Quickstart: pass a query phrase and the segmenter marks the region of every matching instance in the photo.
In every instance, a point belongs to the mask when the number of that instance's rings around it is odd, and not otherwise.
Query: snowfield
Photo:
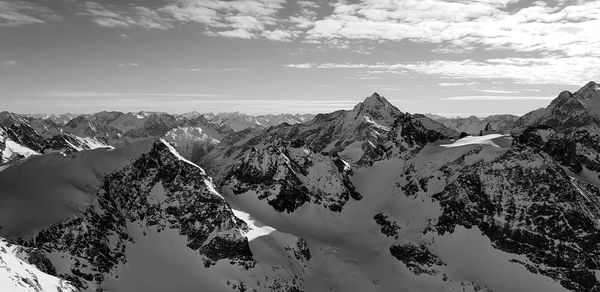
[[[448,148],[457,147],[471,145],[487,145],[497,147],[502,147],[497,144],[497,140],[501,140],[499,138],[509,139],[510,135],[494,134],[488,134],[490,135],[478,136],[469,136],[459,139],[455,141],[451,144],[443,144],[439,146]]]
[[[271,234],[272,232],[276,231],[276,229],[266,225],[264,225],[258,222],[249,214],[240,210],[232,209],[233,213],[237,218],[241,219],[248,225],[249,229],[244,235],[246,236],[249,241],[251,241],[259,237]]]

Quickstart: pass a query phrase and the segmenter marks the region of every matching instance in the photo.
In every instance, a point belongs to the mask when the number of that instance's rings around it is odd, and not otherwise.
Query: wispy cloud
[[[40,24],[45,23],[48,21],[56,21],[61,18],[48,8],[27,1],[13,0],[6,1],[4,0],[0,0],[0,26],[20,26],[30,24]]]
[[[18,65],[18,62],[14,60],[6,60],[8,61],[3,61],[2,64],[6,66],[14,66]]]
[[[262,36],[269,40],[276,41],[283,41],[285,42],[290,41],[294,38],[294,34],[292,32],[284,30],[278,29],[275,30],[262,32]]]
[[[600,76],[600,58],[592,57],[544,57],[542,58],[517,58],[489,59],[482,61],[478,61],[467,59],[458,61],[442,60],[437,60],[426,62],[412,62],[392,64],[382,63],[369,64],[355,63],[314,63],[288,64],[283,66],[299,69],[374,69],[399,72],[409,71],[415,73],[438,77],[446,77],[470,79],[506,79],[529,84],[560,84],[579,85]],[[449,83],[441,83],[441,86],[453,86]]]
[[[285,0],[234,0],[230,1],[208,0],[198,0],[194,1],[186,0],[176,0],[171,3],[157,10],[164,15],[178,22],[185,22],[201,24],[208,29],[207,33],[211,35],[220,36],[231,38],[239,38],[246,39],[264,37],[268,39],[280,41],[287,40],[292,36],[291,32],[278,29],[281,22],[275,15],[284,8]]]
[[[286,67],[300,69],[384,69],[390,71],[396,70],[401,68],[399,64],[393,65],[394,64],[378,63],[374,64],[352,63],[302,63],[300,64],[289,64],[283,65]]]
[[[141,6],[116,7],[109,5],[105,6],[97,2],[89,1],[85,3],[83,11],[79,14],[90,16],[95,23],[100,26],[109,27],[127,28],[132,27],[142,27],[150,29],[156,29],[165,30],[173,27],[171,24],[154,10],[147,7]]]
[[[173,69],[174,71],[187,72],[242,72],[250,70],[247,68],[235,67],[215,68],[188,68],[178,67]]]
[[[445,100],[460,101],[530,101],[534,100],[538,101],[543,100],[552,100],[556,97],[542,96],[508,96],[486,95],[475,95],[471,96],[456,96],[444,98],[441,98]]]
[[[137,63],[133,62],[128,62],[130,63],[119,63],[118,66],[121,67],[137,67],[141,66]]]
[[[486,89],[477,89],[473,91],[476,91],[486,93],[504,94],[511,94],[518,93],[521,91],[509,90],[504,90]]]
[[[103,4],[98,1],[89,1],[85,3],[83,11],[79,14],[90,16],[95,23],[101,26],[122,28],[139,27],[164,30],[173,28],[179,23],[190,23],[204,26],[204,33],[213,36],[247,39],[256,38],[263,38],[274,41],[290,41],[299,33],[296,29],[292,30],[287,24],[292,22],[288,19],[277,18],[277,14],[284,8],[285,0],[174,0],[155,3],[151,6],[129,5],[130,6]]]
[[[346,77],[343,79],[354,80],[374,80],[381,79],[381,77],[379,76],[348,76],[350,77]]]
[[[478,83],[472,82],[441,82],[443,83],[439,83],[436,85],[443,87],[464,87],[476,85]]]

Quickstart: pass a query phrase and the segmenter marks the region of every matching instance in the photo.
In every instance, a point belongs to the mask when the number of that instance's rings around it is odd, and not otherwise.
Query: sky
[[[21,113],[89,113],[103,110],[185,112],[224,112],[239,111],[251,114],[278,113],[318,113],[350,108],[374,92],[378,92],[403,111],[453,116],[486,115],[502,113],[521,114],[545,106],[563,90],[575,91],[591,80],[600,81],[600,1],[462,0],[350,0],[328,1],[244,0],[34,0],[0,0],[0,109]]]

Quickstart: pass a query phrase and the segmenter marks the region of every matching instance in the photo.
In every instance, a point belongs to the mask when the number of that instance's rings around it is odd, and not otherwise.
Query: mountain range
[[[600,291],[600,86],[592,81],[576,92],[562,92],[546,107],[520,117],[503,115],[480,118],[448,118],[404,112],[375,92],[351,109],[316,115],[286,115],[253,117],[238,113],[220,114],[188,114],[103,112],[87,115],[24,115],[0,112],[0,287],[2,291],[576,291]]]

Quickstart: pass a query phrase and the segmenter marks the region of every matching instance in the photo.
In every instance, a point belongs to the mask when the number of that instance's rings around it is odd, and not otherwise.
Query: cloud
[[[250,39],[254,37],[253,33],[244,29],[235,29],[233,30],[221,31],[214,33],[209,34],[212,35],[217,35],[229,38],[233,38]]]
[[[300,1],[296,3],[289,3],[285,0],[174,0],[164,2],[153,7],[104,5],[97,2],[89,1],[85,3],[84,8],[80,15],[90,16],[95,23],[101,26],[120,28],[141,27],[153,29],[170,29],[179,23],[189,23],[201,25],[204,29],[204,33],[211,36],[217,36],[229,38],[254,39],[262,38],[273,41],[282,41],[286,42],[296,39],[306,31],[316,20],[318,5],[309,1]],[[288,16],[281,16],[282,11],[287,8],[286,6],[292,5],[295,11]]]
[[[82,15],[90,16],[95,23],[100,26],[116,28],[120,28],[141,27],[151,29],[156,29],[165,30],[173,27],[172,25],[155,11],[147,7],[139,6],[131,6],[118,8],[113,6],[104,6],[96,2],[87,1],[84,5],[83,12],[79,13]]]
[[[312,63],[305,63],[301,64],[287,64],[283,66],[290,68],[302,69],[306,69],[315,68],[316,64]]]
[[[462,87],[475,85],[478,83],[472,82],[441,82],[443,83],[439,83],[436,85],[443,87]]]
[[[3,65],[10,66],[14,66],[18,65],[18,62],[14,60],[9,60],[2,62]]]
[[[276,41],[291,41],[293,37],[293,34],[287,31],[276,29],[278,30],[268,31],[264,31],[262,34],[266,39]]]
[[[179,68],[175,68],[172,70],[183,72],[237,72],[248,71],[248,68],[235,67],[215,68],[189,68],[177,67]]]
[[[534,84],[557,84],[580,85],[597,78],[600,77],[600,59],[593,57],[573,57],[569,58],[553,57],[548,57],[544,58],[517,58],[489,59],[482,61],[465,60],[457,61],[439,60],[435,61],[405,64],[400,64],[399,67],[423,74],[434,76],[481,79],[508,79],[523,83]]]
[[[406,40],[418,43],[437,44],[442,51],[466,51],[481,48],[492,50],[506,50],[520,52],[560,53],[565,56],[600,56],[600,51],[593,49],[600,47],[600,36],[596,31],[600,24],[600,1],[536,1],[529,5],[517,7],[516,3],[521,1],[460,1],[425,0],[363,0],[354,2],[338,1],[333,5],[334,9],[333,13],[315,22],[313,28],[307,32],[307,38],[324,42],[334,39],[402,41]]]
[[[308,29],[313,27],[318,15],[317,10],[320,9],[320,5],[318,3],[310,1],[298,1],[297,4],[298,11],[294,14],[290,16],[287,20],[289,27],[293,28],[297,30],[304,31]]]
[[[140,4],[118,4],[116,0],[111,4],[97,0],[73,5],[80,15],[87,15],[97,24],[104,27],[127,28],[139,27],[163,30],[171,29],[182,23],[189,23],[201,26],[201,32],[212,36],[247,39],[265,39],[273,41],[298,41],[319,46],[333,46],[355,49],[368,41],[387,42],[406,42],[432,44],[437,46],[431,50],[438,53],[464,53],[476,49],[530,53],[567,57],[600,57],[600,34],[596,33],[600,23],[600,1],[578,1],[572,0],[546,1],[494,0],[347,0],[327,1],[245,0],[177,0],[133,1]],[[15,0],[0,0],[0,26],[42,23],[59,17],[50,10],[31,1]]]
[[[40,24],[45,23],[48,21],[57,21],[61,18],[48,8],[29,2],[18,0],[9,0],[11,1],[0,0],[0,26],[19,26],[31,24]]]
[[[600,1],[574,1],[466,0],[341,0],[328,2],[271,0],[164,0],[147,2],[146,6],[131,4],[102,4],[99,0],[85,2],[81,14],[90,16],[100,26],[125,28],[140,27],[165,30],[170,29],[181,23],[201,25],[203,33],[213,36],[247,39],[265,39],[273,41],[300,41],[304,43],[354,49],[369,41],[386,42],[410,42],[436,45],[431,51],[439,53],[463,53],[478,49],[511,52],[519,52],[568,57],[600,56],[600,34],[595,32],[600,25]],[[14,19],[10,23],[40,23],[43,19],[14,8],[8,9],[6,0],[0,0],[0,19]]]
[[[506,94],[510,94],[519,93],[519,91],[509,90],[503,90],[485,89],[477,89],[479,90],[474,90],[476,91],[486,93]]]
[[[553,57],[529,58],[516,58],[490,59],[478,61],[468,59],[455,61],[451,60],[437,60],[425,62],[413,62],[392,64],[382,63],[369,64],[355,63],[324,63],[320,64],[314,63],[289,64],[283,65],[290,68],[303,69],[377,69],[392,72],[401,72],[406,71],[431,76],[447,78],[483,79],[487,80],[494,79],[506,79],[529,84],[549,84],[580,85],[592,80],[600,79],[600,59],[595,57]],[[449,86],[449,83],[442,83],[442,86]]]
[[[180,23],[191,23],[203,26],[205,33],[211,36],[217,36],[229,38],[239,38],[243,39],[260,38],[276,41],[289,41],[298,33],[287,28],[292,20],[279,18],[278,14],[284,7],[286,0],[174,0],[172,1],[162,1],[152,4],[154,6],[116,5],[102,4],[92,1],[85,2],[83,10],[80,14],[90,16],[95,23],[101,26],[119,28],[144,27],[144,28],[165,30],[173,28]],[[301,16],[306,16],[306,12],[298,14]]]
[[[351,77],[346,77],[343,79],[354,80],[374,80],[381,79],[381,77],[375,76],[349,76]]]
[[[139,67],[139,64],[137,63],[131,62],[129,63],[119,63],[118,66],[121,67]]]
[[[285,0],[234,0],[230,1],[208,0],[176,0],[171,3],[157,10],[164,15],[178,22],[186,22],[200,24],[207,28],[209,35],[226,37],[247,39],[264,37],[268,39],[277,41],[286,40],[291,36],[291,32],[280,30],[282,20],[277,18],[277,14],[284,8]]]
[[[556,97],[544,96],[507,96],[485,95],[475,95],[471,96],[456,96],[444,98],[441,98],[445,100],[460,101],[530,101],[534,100],[536,101],[540,100],[543,101],[548,100],[552,100]]]
[[[384,63],[369,64],[357,63],[320,63],[322,64],[314,63],[303,63],[299,64],[289,64],[283,65],[286,67],[300,69],[384,69],[390,71],[396,70],[396,69],[400,68],[399,65],[391,65]]]

